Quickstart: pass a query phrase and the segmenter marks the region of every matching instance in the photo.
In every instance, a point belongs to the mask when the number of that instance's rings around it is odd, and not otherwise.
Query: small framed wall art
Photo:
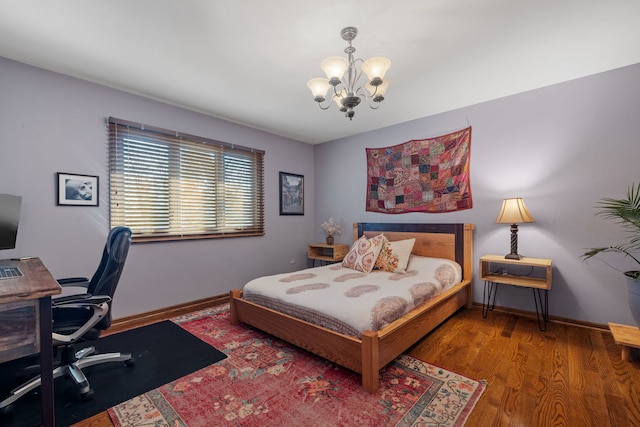
[[[304,176],[285,172],[279,172],[280,215],[304,215]]]
[[[98,191],[99,177],[97,176],[62,173],[57,173],[57,205],[66,206],[98,206],[99,202]]]

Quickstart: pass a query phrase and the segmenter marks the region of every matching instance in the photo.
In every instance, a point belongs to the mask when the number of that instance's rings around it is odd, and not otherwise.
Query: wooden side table
[[[533,292],[537,318],[540,330],[545,331],[549,320],[548,309],[548,292],[551,288],[552,282],[552,259],[530,258],[526,257],[520,260],[507,259],[503,256],[495,255],[485,255],[480,258],[480,279],[485,282],[483,301],[483,317],[487,317],[488,311],[494,310],[498,284],[504,284],[522,287],[531,288]],[[530,267],[532,271],[537,268],[543,270],[540,277],[528,275],[516,275],[514,270],[521,271],[522,267]],[[542,298],[541,291],[544,291],[544,303]]]
[[[622,347],[621,359],[624,361],[630,361],[635,360],[632,354],[632,349],[640,349],[640,329],[636,326],[622,325],[624,324],[609,323],[608,325],[616,343]]]
[[[317,244],[308,244],[308,258],[313,260],[314,266],[316,260],[325,262],[325,263],[333,263],[342,261],[349,249],[349,246],[344,244],[324,244],[321,243]]]

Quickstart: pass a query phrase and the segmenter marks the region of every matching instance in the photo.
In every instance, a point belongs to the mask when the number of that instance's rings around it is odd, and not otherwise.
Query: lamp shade
[[[496,223],[506,224],[529,223],[535,222],[533,218],[527,209],[525,204],[522,198],[511,198],[507,199],[504,199],[500,212],[496,220]]]
[[[366,60],[362,65],[362,71],[365,72],[370,82],[376,78],[383,79],[385,74],[391,65],[391,61],[384,57],[375,57]]]
[[[325,58],[321,63],[321,68],[325,73],[328,79],[336,78],[340,81],[343,77],[345,72],[349,66],[349,62],[346,58],[337,56]]]
[[[388,88],[390,81],[389,79],[385,79],[382,84],[381,84],[377,86],[372,86],[368,81],[365,85],[365,87],[370,94],[371,95],[376,94],[376,96],[380,96],[384,97]]]
[[[343,89],[338,93],[333,95],[332,99],[340,108],[344,105],[342,105],[342,101],[347,95],[346,91],[347,90]]]
[[[316,98],[322,98],[324,99],[330,87],[328,80],[324,78],[315,78],[308,81],[307,84],[308,87],[311,91],[315,99]]]

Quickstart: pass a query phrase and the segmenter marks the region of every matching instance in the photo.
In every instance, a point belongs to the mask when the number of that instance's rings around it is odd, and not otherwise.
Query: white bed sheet
[[[406,273],[402,274],[375,270],[367,274],[335,264],[307,269],[295,272],[262,277],[252,280],[245,285],[243,295],[244,299],[256,303],[344,334],[359,337],[366,330],[376,331],[410,311],[417,306],[438,295],[463,280],[461,265],[447,259],[423,257],[411,255]]]

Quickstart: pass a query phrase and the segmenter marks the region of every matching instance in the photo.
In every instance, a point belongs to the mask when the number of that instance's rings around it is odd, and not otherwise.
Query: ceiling
[[[640,0],[337,0],[233,0],[0,0],[0,56],[201,112],[311,144],[320,143],[640,62]],[[342,27],[356,26],[360,32],[353,42],[357,57],[387,56],[393,62],[387,76],[392,81],[385,100],[377,111],[361,103],[352,122],[334,107],[321,112],[306,86],[307,79],[323,76],[319,64],[324,57],[342,55],[347,44],[339,36]]]

